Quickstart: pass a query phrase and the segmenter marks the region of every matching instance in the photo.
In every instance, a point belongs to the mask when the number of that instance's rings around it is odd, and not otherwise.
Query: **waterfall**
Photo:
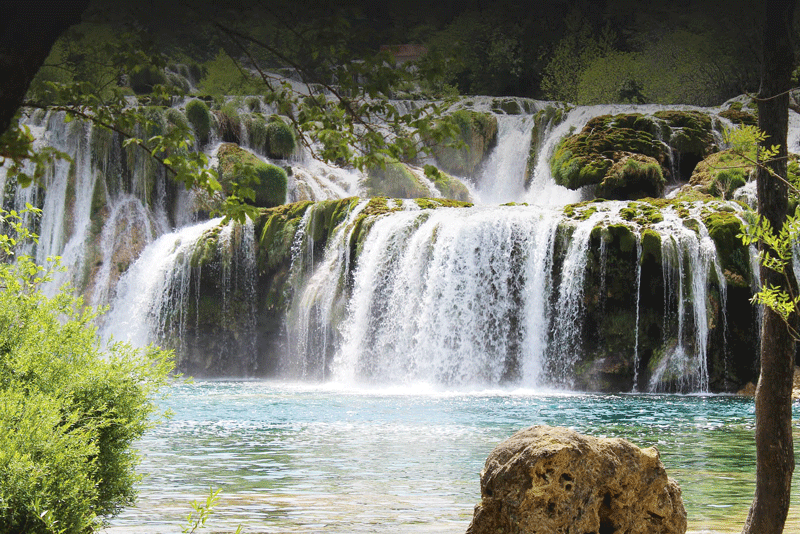
[[[105,335],[143,345],[156,341],[176,350],[181,369],[206,376],[279,376],[289,379],[384,384],[428,383],[440,386],[605,387],[606,375],[616,371],[627,389],[706,392],[713,388],[709,358],[728,353],[728,287],[715,244],[704,224],[704,203],[659,204],[660,221],[623,216],[634,202],[575,203],[593,196],[589,186],[575,192],[553,183],[549,158],[562,138],[580,130],[592,118],[605,114],[656,112],[663,106],[601,106],[566,108],[553,103],[528,103],[513,114],[497,113],[498,142],[481,165],[469,190],[477,207],[428,209],[431,200],[350,200],[365,190],[363,173],[316,161],[306,149],[278,163],[289,170],[288,200],[299,201],[296,220],[279,228],[287,256],[284,264],[264,266],[263,232],[268,218],[282,216],[296,208],[281,207],[246,225],[221,225],[219,219],[207,220],[190,193],[177,186],[141,151],[126,149],[115,135],[79,121],[67,123],[59,112],[27,119],[38,140],[70,154],[72,161],[58,160],[45,172],[42,187],[17,189],[0,169],[3,207],[20,209],[26,201],[45,210],[40,221],[29,223],[41,236],[38,246],[29,250],[40,260],[59,255],[67,268],[48,289],[69,281],[94,305],[112,304],[101,328]],[[647,230],[658,235],[658,259],[649,259],[642,237]],[[434,199],[443,193],[413,165],[409,169]],[[493,99],[475,99],[474,110],[495,110]],[[344,199],[335,218],[326,202]],[[217,133],[213,132],[208,155],[214,155]],[[542,112],[557,108],[559,118]],[[497,206],[500,202],[530,204]]]
[[[498,117],[498,139],[496,147],[483,164],[478,181],[477,196],[483,204],[496,204],[516,201],[522,197],[525,191],[525,175],[534,119],[533,115],[506,116],[502,115]]]
[[[633,366],[634,371],[633,382],[633,390],[635,393],[638,389],[639,365],[640,361],[639,354],[639,339],[641,298],[642,256],[642,244],[641,239],[637,239],[636,250],[637,248],[636,263],[637,268],[636,277],[636,289],[635,293],[636,307],[636,318],[634,328],[635,343],[634,343]]]
[[[182,327],[185,323],[183,314],[187,312],[191,278],[191,257],[197,242],[205,232],[219,225],[222,219],[213,219],[208,221],[161,236],[147,248],[119,281],[114,305],[105,318],[104,333],[118,340],[129,341],[138,346],[145,346],[164,337],[167,332],[165,321],[169,314],[176,314],[176,324]]]
[[[535,384],[540,381],[542,338],[547,281],[542,269],[550,260],[547,247],[552,245],[557,219],[536,208],[501,208],[445,209],[395,213],[377,220],[368,235],[354,275],[353,292],[348,305],[348,316],[344,324],[342,346],[337,352],[334,369],[337,379],[378,382],[393,381],[428,381],[447,384],[500,383],[508,381]]]
[[[725,296],[725,279],[716,255],[715,247],[697,213],[693,210],[695,229],[687,228],[679,217],[669,213],[661,224],[654,225],[662,237],[662,255],[670,260],[663,263],[665,269],[671,270],[669,274],[665,272],[665,280],[674,281],[674,285],[665,283],[665,305],[675,301],[675,311],[665,310],[665,322],[673,312],[677,317],[677,331],[674,339],[665,339],[664,346],[665,354],[652,374],[649,385],[650,391],[660,391],[666,382],[674,382],[680,390],[709,392],[709,377],[707,355],[709,336],[709,287],[712,276],[718,281],[721,295]],[[677,295],[672,294],[673,286],[677,289]],[[668,328],[664,328],[665,336]]]
[[[343,292],[349,272],[350,258],[348,245],[355,227],[352,223],[368,203],[362,200],[348,215],[344,222],[339,225],[327,244],[322,262],[313,269],[313,240],[304,229],[313,223],[318,211],[312,208],[307,211],[301,223],[303,230],[296,234],[293,258],[293,267],[296,272],[292,284],[301,289],[294,300],[286,318],[288,349],[282,365],[282,371],[298,378],[308,379],[313,378],[325,380],[328,376],[328,365],[337,341],[334,337],[343,307]]]

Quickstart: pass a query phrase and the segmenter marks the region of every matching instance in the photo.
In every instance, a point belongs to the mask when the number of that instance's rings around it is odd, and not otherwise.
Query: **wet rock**
[[[481,503],[476,506],[474,518],[466,534],[512,533],[547,534],[553,533],[594,534],[684,534],[687,527],[686,515],[678,483],[668,478],[656,448],[640,449],[626,440],[598,438],[581,435],[569,429],[544,426],[536,426],[518,432],[496,447],[487,460],[481,476]]]

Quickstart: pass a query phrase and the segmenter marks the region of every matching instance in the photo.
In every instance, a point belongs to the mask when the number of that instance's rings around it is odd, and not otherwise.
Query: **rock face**
[[[668,478],[656,448],[640,449],[626,440],[587,437],[568,429],[543,426],[536,426],[518,432],[496,447],[488,458],[481,476],[482,502],[476,506],[474,518],[466,534],[567,534],[682,534],[686,532],[687,520],[678,483]]]

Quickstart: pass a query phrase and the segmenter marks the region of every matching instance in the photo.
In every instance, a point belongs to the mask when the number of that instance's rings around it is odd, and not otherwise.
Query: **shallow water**
[[[166,403],[175,413],[171,420],[149,433],[139,445],[143,455],[139,505],[113,518],[109,532],[179,532],[194,500],[205,500],[209,487],[222,489],[220,504],[209,522],[210,530],[233,530],[241,523],[249,533],[317,532],[334,533],[375,532],[464,533],[480,496],[478,475],[491,448],[517,430],[536,424],[566,426],[591,435],[626,438],[642,447],[656,445],[669,474],[681,484],[691,531],[739,532],[752,498],[754,473],[753,400],[726,396],[606,395],[499,390],[493,391],[451,392],[409,387],[351,390],[334,387],[252,382],[203,382],[175,386]],[[797,527],[799,486],[794,483],[790,521]]]

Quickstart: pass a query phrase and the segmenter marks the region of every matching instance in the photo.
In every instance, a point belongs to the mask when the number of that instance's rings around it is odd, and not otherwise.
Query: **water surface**
[[[222,489],[222,499],[209,524],[212,530],[233,530],[241,523],[247,532],[399,533],[464,533],[479,499],[479,473],[491,448],[517,430],[536,424],[566,426],[590,435],[627,438],[641,447],[656,445],[669,474],[681,484],[691,531],[739,532],[752,498],[755,460],[753,433],[753,400],[726,396],[604,395],[519,391],[432,391],[414,386],[352,390],[335,387],[245,381],[241,382],[203,382],[174,386],[167,403],[175,413],[171,420],[149,433],[139,445],[144,455],[139,504],[112,520],[110,532],[179,532],[194,499],[204,499],[210,487]],[[789,531],[797,525],[799,485],[794,483]]]

